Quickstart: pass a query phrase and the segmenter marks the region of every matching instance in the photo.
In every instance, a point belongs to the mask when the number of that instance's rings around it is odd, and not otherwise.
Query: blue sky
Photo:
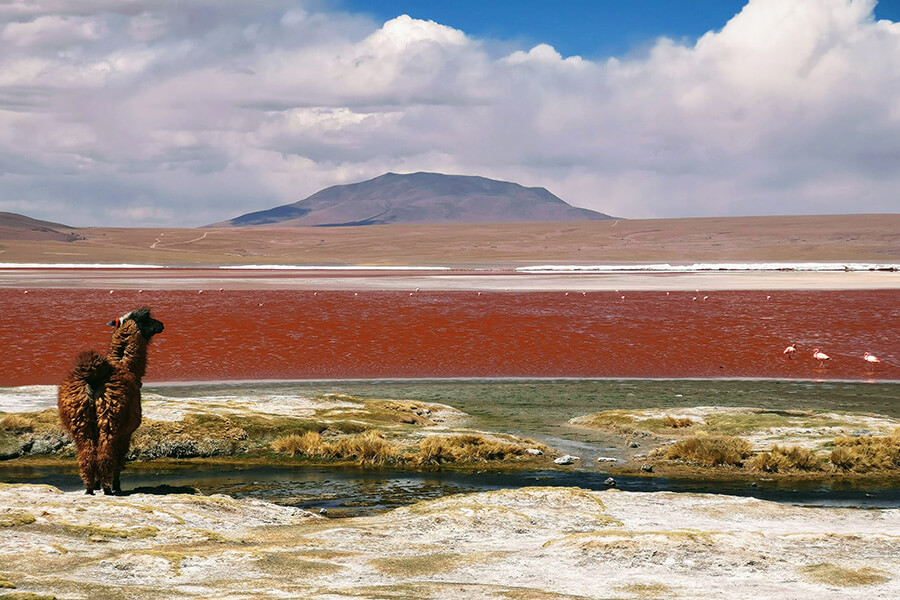
[[[643,51],[660,36],[692,41],[707,31],[719,29],[746,4],[746,0],[573,0],[551,1],[543,0],[342,0],[338,5],[352,12],[368,13],[384,21],[404,13],[418,19],[431,20],[462,30],[473,37],[528,47],[543,43],[550,44],[565,56],[577,55],[593,59]]]
[[[297,201],[331,185],[357,182],[389,172],[431,171],[488,177],[546,188],[571,204],[627,218],[655,218],[784,214],[897,213],[900,209],[900,62],[887,58],[900,55],[900,0],[593,0],[551,2],[471,0],[186,0],[180,3],[151,0],[33,0],[0,3],[0,210],[80,226],[198,226]]]
[[[405,13],[417,19],[431,20],[459,29],[476,38],[528,47],[541,43],[550,44],[565,56],[579,55],[585,58],[596,59],[644,51],[661,36],[691,43],[708,31],[720,29],[747,4],[747,0],[442,0],[337,0],[337,6],[351,12],[367,14],[384,21]],[[875,18],[900,21],[900,0],[880,0],[874,11]]]

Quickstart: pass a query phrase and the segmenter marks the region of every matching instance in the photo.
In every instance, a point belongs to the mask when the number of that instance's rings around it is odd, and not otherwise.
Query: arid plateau
[[[896,408],[877,404],[895,394],[900,366],[900,214],[487,224],[191,229],[57,228],[0,219],[0,389],[0,449],[16,483],[0,483],[0,600],[106,598],[519,599],[897,598],[900,594],[900,508],[896,508],[900,441]],[[642,478],[682,476],[708,481],[708,493],[627,491],[539,485],[433,497],[364,516],[325,515],[282,502],[195,492],[188,486],[131,484],[190,461],[226,470],[264,464],[290,473],[314,469],[427,469],[479,474],[507,469]],[[144,392],[145,421],[132,443],[135,465],[124,473],[125,497],[86,496],[61,484],[28,485],[43,469],[75,462],[55,417],[53,390],[80,349],[102,348],[110,334],[104,323],[137,306],[149,305],[167,328],[154,339]],[[825,485],[878,485],[884,504],[866,508],[815,507],[714,493],[725,476],[763,482],[820,481]],[[738,462],[707,465],[673,451],[689,442],[727,434],[746,436]],[[423,396],[340,397],[329,393],[350,378],[360,390],[387,381],[415,382]],[[533,391],[507,393],[508,417],[482,409],[496,378]],[[568,404],[533,440],[525,422],[537,423],[564,387]],[[328,392],[314,404],[272,380],[314,382]],[[553,460],[579,447],[611,446],[603,464],[593,454],[563,466]],[[691,403],[665,381],[729,381],[718,390],[696,382]],[[432,377],[468,406],[425,398]],[[790,444],[815,464],[815,472],[776,454]],[[816,346],[832,355],[829,363],[811,358]],[[884,362],[872,368],[862,351],[876,352]],[[789,342],[800,345],[797,358],[781,354]],[[442,443],[453,437],[465,450]]]

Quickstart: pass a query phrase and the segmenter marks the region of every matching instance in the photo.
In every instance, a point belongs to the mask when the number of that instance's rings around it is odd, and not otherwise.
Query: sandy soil
[[[520,264],[654,262],[687,263],[702,261],[734,262],[799,261],[847,261],[900,262],[900,214],[866,215],[625,220],[566,223],[461,224],[317,228],[165,229],[91,228],[73,230],[81,239],[65,243],[36,230],[26,236],[0,232],[0,263],[128,263],[173,265],[266,264],[498,266],[516,266]]]
[[[133,494],[125,498],[90,497],[45,486],[0,486],[0,585],[15,586],[13,591],[55,595],[61,598],[220,598],[300,597],[317,599],[368,598],[416,599],[501,598],[729,598],[737,600],[765,598],[897,598],[900,594],[900,511],[798,508],[753,499],[711,495],[662,493],[594,492],[568,488],[529,488],[451,497],[419,504],[374,517],[328,520],[297,509],[219,496]]]

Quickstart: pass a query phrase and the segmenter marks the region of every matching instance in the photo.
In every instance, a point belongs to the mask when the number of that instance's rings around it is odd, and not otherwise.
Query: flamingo
[[[877,367],[877,365],[881,363],[881,360],[876,357],[868,352],[865,352],[863,356],[864,360],[866,361],[868,366],[873,370]]]
[[[830,360],[830,356],[822,352],[820,352],[818,348],[815,348],[812,354],[813,358],[820,361],[820,367],[824,367],[825,361]]]
[[[789,359],[793,359],[793,355],[796,351],[796,343],[792,343],[784,349],[783,354],[785,356]]]

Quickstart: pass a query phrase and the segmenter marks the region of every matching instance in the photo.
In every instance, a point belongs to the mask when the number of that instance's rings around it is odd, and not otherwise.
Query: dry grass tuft
[[[741,466],[744,460],[752,454],[752,446],[747,440],[738,437],[711,435],[699,435],[675,442],[666,453],[666,459],[678,459],[708,467],[723,465]]]
[[[384,437],[380,431],[371,430],[359,435],[343,437],[327,444],[333,458],[342,459],[351,459],[363,464],[384,464],[391,461],[398,453],[398,449]]]
[[[26,525],[36,522],[36,518],[30,513],[18,512],[10,512],[6,513],[0,514],[0,527],[12,527]]]
[[[834,443],[835,447],[830,456],[830,461],[834,468],[838,470],[862,473],[878,471],[888,471],[900,468],[900,427],[889,435],[885,436],[843,437],[835,439]]]
[[[34,430],[35,424],[34,420],[17,414],[10,414],[0,418],[0,428],[15,434],[30,432]]]
[[[882,584],[890,580],[889,576],[885,573],[876,569],[870,568],[853,569],[845,568],[829,563],[822,563],[803,567],[801,570],[809,579],[829,585],[844,587],[855,587]]]
[[[473,561],[472,555],[448,554],[433,554],[427,555],[381,558],[374,559],[369,562],[376,570],[384,574],[397,577],[419,577],[450,572]]]
[[[317,432],[309,431],[302,435],[292,434],[276,439],[272,444],[272,449],[277,452],[293,455],[301,454],[311,458],[338,460],[352,460],[358,463],[376,465],[385,464],[393,461],[399,453],[399,448],[386,439],[380,431],[370,430],[363,433],[339,437],[335,439],[327,439]]]
[[[807,449],[798,447],[785,447],[776,445],[769,451],[763,452],[754,457],[750,464],[753,468],[767,472],[804,471],[816,471],[822,468],[823,460]]]
[[[432,435],[422,440],[419,444],[419,463],[425,465],[435,465],[454,462],[476,462],[504,460],[514,457],[522,456],[525,452],[522,446],[490,439],[479,435],[466,434],[448,436]]]
[[[663,420],[664,424],[669,427],[678,429],[690,427],[694,425],[695,421],[689,418],[675,418],[670,415],[666,415]]]
[[[645,584],[647,583],[636,583],[618,587],[623,591],[641,598],[651,599],[658,598],[669,598],[675,596],[674,592],[670,587],[663,584],[657,583]]]
[[[301,435],[295,434],[291,434],[279,438],[272,442],[272,447],[275,452],[282,453],[288,453],[292,457],[298,454],[315,455],[317,449],[321,447],[322,443],[322,436],[317,432],[309,431]]]

